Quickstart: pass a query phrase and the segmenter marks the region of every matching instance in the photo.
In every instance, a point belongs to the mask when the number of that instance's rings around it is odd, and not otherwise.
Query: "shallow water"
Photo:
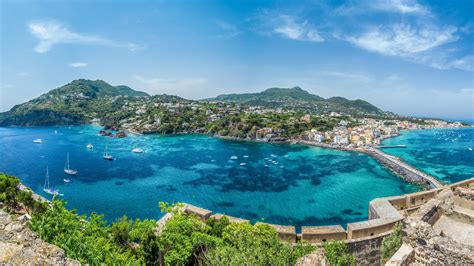
[[[382,149],[388,153],[400,157],[407,162],[433,176],[447,183],[454,183],[469,178],[474,177],[474,128],[463,128],[461,129],[444,129],[428,130],[406,131],[400,136],[382,141],[384,145],[389,145],[406,144],[407,148],[396,148]]]
[[[42,191],[46,166],[49,166],[52,186],[62,192],[69,208],[77,209],[79,213],[97,212],[105,214],[109,222],[124,214],[134,218],[160,218],[161,214],[158,208],[158,201],[190,203],[210,210],[256,221],[264,221],[277,224],[310,225],[344,224],[367,219],[368,202],[374,198],[413,192],[419,188],[406,183],[382,167],[373,159],[364,154],[296,145],[256,143],[223,140],[200,135],[163,136],[158,135],[134,136],[120,139],[97,136],[98,127],[88,126],[53,128],[0,128],[0,171],[15,175],[41,195],[51,198]],[[68,177],[63,173],[66,152],[70,153],[71,167],[79,171],[76,177]],[[117,158],[111,162],[102,158],[106,143],[110,154]],[[130,151],[135,146],[142,148],[145,153],[135,154]],[[43,144],[35,144],[31,141],[37,138],[43,138]],[[88,143],[95,145],[93,151],[86,148]],[[71,178],[71,183],[64,183],[63,178]],[[238,159],[230,159],[234,155]]]

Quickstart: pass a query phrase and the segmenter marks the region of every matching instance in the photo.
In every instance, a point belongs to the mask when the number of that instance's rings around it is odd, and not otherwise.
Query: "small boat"
[[[113,156],[109,155],[107,150],[107,146],[106,144],[105,151],[103,157],[105,160],[110,160],[110,161],[114,159]]]
[[[470,147],[467,149],[470,151],[474,150]]]
[[[77,173],[77,171],[72,169],[70,169],[69,157],[69,153],[67,153],[67,157],[65,165],[64,172],[69,175],[76,175]]]
[[[66,183],[68,183],[72,180],[68,179],[63,179],[63,181]]]
[[[34,143],[39,144],[43,143],[42,139],[41,138],[33,140]]]
[[[54,134],[58,134],[58,131],[56,130],[55,129]]]
[[[236,156],[232,156],[231,155],[230,160],[236,160],[239,158]]]
[[[86,145],[87,149],[93,149],[93,145],[89,143],[89,144]]]
[[[245,163],[240,163],[240,166],[245,166],[247,164]]]
[[[140,148],[136,146],[132,149],[132,152],[137,153],[143,153],[143,149]]]
[[[49,175],[49,170],[47,166],[47,168],[45,182],[44,186],[43,191],[51,195],[55,195],[55,196],[59,194],[59,191],[54,189],[52,189],[50,188]]]

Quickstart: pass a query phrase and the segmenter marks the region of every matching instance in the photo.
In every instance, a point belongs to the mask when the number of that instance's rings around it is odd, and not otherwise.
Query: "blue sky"
[[[225,93],[257,92],[269,87],[288,87],[299,86],[322,97],[341,96],[351,99],[365,99],[383,109],[406,115],[474,119],[474,1],[467,0],[439,1],[392,0],[330,1],[81,1],[19,1],[5,0],[0,2],[1,16],[1,41],[0,112],[78,78],[102,79],[114,85],[124,84],[154,94],[172,94],[193,99],[209,97]]]

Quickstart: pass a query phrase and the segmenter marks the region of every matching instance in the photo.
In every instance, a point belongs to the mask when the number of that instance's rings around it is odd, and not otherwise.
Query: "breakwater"
[[[386,154],[378,149],[370,147],[360,148],[356,148],[344,146],[340,146],[321,143],[317,143],[308,141],[299,141],[296,143],[318,147],[325,148],[356,152],[361,152],[367,154],[375,159],[384,166],[386,167],[408,182],[415,184],[427,185],[431,188],[439,188],[444,185],[434,177],[427,174],[406,163],[402,161],[398,158],[394,156]]]
[[[402,161],[397,157],[387,154],[377,149],[371,148],[367,148],[363,151],[367,154],[370,155],[377,160],[382,164],[387,167],[391,170],[399,175],[404,179],[409,182],[419,184],[424,184],[428,185],[432,188],[440,188],[444,185],[434,177],[427,174],[406,163]]]

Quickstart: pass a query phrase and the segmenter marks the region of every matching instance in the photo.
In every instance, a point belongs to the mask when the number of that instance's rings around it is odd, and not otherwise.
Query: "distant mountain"
[[[25,103],[15,106],[9,111],[0,114],[0,126],[7,126],[11,125],[24,126],[65,125],[85,123],[90,121],[93,117],[102,117],[121,108],[126,101],[132,101],[136,98],[149,97],[147,93],[134,90],[126,86],[113,86],[102,80],[91,80],[79,79],[51,91]]]
[[[214,98],[204,99],[208,101],[235,102],[251,105],[270,107],[283,107],[304,109],[319,113],[337,112],[349,114],[372,115],[382,115],[386,114],[385,112],[373,105],[363,100],[351,100],[341,97],[334,97],[326,99],[317,95],[313,95],[299,87],[294,87],[292,88],[270,88],[258,93],[228,94],[220,95]]]

